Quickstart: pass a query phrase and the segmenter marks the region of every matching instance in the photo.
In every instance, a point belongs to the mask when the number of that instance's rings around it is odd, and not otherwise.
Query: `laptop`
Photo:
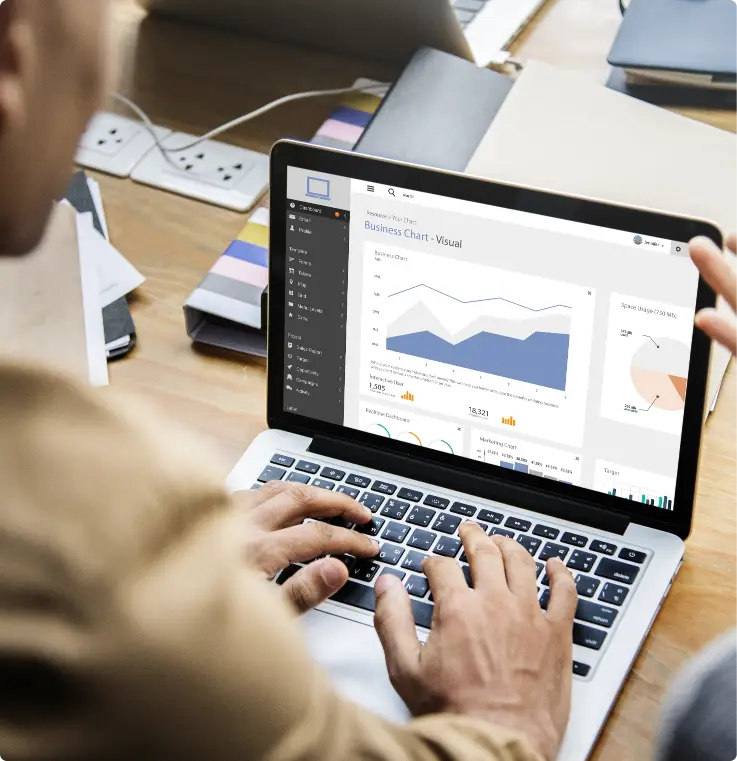
[[[737,86],[737,8],[732,0],[701,0],[697,2],[681,2],[677,0],[632,0],[608,58],[609,64],[624,69],[632,84],[660,84],[681,85],[734,91]]]
[[[544,609],[549,596],[544,561],[558,555],[575,576],[579,600],[573,632],[573,711],[560,759],[582,761],[588,756],[680,567],[692,519],[711,343],[692,326],[695,311],[716,302],[688,256],[687,240],[704,234],[722,246],[721,233],[710,223],[519,187],[285,140],[274,147],[271,167],[268,398],[268,429],[255,440],[230,475],[229,488],[244,491],[270,481],[286,481],[344,493],[372,510],[372,523],[358,529],[381,542],[380,554],[373,560],[346,559],[351,579],[332,599],[302,619],[310,647],[344,694],[393,721],[406,720],[407,710],[391,688],[373,622],[375,580],[385,572],[400,577],[410,594],[419,638],[427,639],[434,609],[421,563],[429,554],[455,558],[473,583],[457,532],[463,520],[477,521],[487,533],[517,540],[536,560],[539,601]],[[295,565],[280,572],[280,583],[299,569]],[[314,198],[315,179],[322,179],[322,199]]]
[[[496,61],[500,52],[513,40],[547,0],[358,0],[348,3],[338,0],[313,0],[307,3],[302,0],[138,0],[144,7],[155,12],[221,27],[235,29],[267,39],[311,46],[356,57],[384,59],[405,64],[420,47],[427,46],[473,60],[483,66]]]

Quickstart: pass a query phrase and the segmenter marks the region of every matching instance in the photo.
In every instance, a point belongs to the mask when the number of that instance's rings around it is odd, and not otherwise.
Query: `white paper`
[[[95,386],[107,386],[109,382],[105,344],[98,270],[94,247],[82,244],[88,229],[93,229],[91,214],[77,215],[77,230],[81,281],[89,373],[90,383]]]
[[[85,220],[78,228],[79,242],[80,248],[90,249],[97,264],[100,292],[101,306],[104,307],[123,297],[142,284],[145,279],[94,227],[91,214],[79,215]]]

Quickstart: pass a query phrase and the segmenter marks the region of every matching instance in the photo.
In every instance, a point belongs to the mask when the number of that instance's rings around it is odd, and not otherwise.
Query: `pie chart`
[[[690,350],[684,343],[670,338],[647,337],[647,341],[634,354],[631,364],[631,379],[646,408],[654,408],[666,411],[682,411],[685,403],[690,355]]]

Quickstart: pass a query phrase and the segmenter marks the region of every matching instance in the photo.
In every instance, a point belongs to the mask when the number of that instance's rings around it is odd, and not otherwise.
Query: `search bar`
[[[503,222],[606,242],[668,255],[675,254],[671,241],[635,233],[608,228],[510,209],[392,186],[353,180],[351,192],[359,195],[400,202]]]

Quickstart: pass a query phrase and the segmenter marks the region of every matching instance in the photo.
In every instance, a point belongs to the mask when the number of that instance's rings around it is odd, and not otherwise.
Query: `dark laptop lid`
[[[714,76],[716,81],[734,81],[737,70],[737,4],[732,0],[632,0],[608,59],[611,65],[623,68],[647,69],[708,75]]]

